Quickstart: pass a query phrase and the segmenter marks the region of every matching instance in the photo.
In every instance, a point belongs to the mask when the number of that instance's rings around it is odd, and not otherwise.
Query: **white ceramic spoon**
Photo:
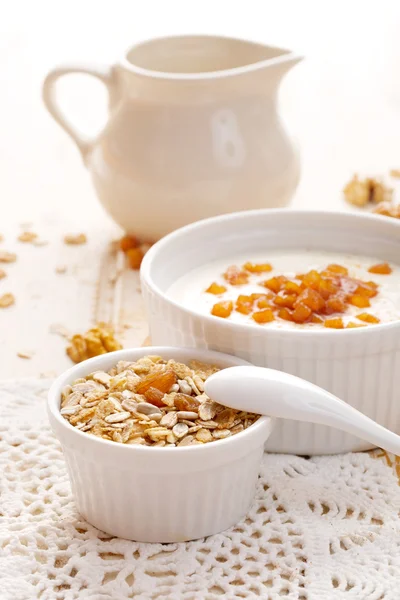
[[[356,436],[386,450],[400,455],[400,436],[388,430],[332,394],[315,385],[295,376],[271,369],[252,366],[239,366],[221,370],[210,377],[205,383],[205,392],[212,399],[228,407],[274,417],[311,422],[334,427]]]

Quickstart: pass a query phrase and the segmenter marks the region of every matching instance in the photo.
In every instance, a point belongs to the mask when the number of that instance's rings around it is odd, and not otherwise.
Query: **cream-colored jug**
[[[43,92],[45,104],[52,115],[74,140],[91,174],[97,194],[108,213],[126,230],[149,240],[154,240],[179,227],[199,219],[233,211],[286,205],[295,191],[299,177],[299,163],[297,153],[283,127],[277,111],[277,90],[283,75],[302,58],[288,51],[238,39],[209,36],[185,36],[155,39],[135,46],[113,67],[90,67],[83,65],[65,65],[50,72],[44,83]],[[110,114],[108,123],[96,139],[87,139],[78,131],[59,107],[55,95],[55,84],[58,78],[69,73],[84,73],[99,78],[108,89]]]

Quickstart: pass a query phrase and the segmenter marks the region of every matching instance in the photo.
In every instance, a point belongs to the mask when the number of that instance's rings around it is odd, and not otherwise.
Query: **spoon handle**
[[[311,411],[304,412],[304,418],[300,419],[333,427],[358,437],[395,454],[400,454],[400,436],[380,425],[367,416],[350,405],[345,403],[327,392],[326,393],[329,398],[329,404],[321,395],[310,392],[308,400]]]
[[[269,416],[316,423],[337,428],[396,454],[400,454],[400,437],[377,423],[351,406],[325,390],[300,378],[276,370],[250,366],[242,366],[225,369],[213,375],[206,381],[205,391],[214,400],[232,408],[263,414]]]

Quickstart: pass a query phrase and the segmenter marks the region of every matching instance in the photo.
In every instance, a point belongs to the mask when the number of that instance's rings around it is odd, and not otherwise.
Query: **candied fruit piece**
[[[274,297],[273,302],[276,306],[289,308],[293,308],[294,305],[297,299],[297,295],[286,295],[282,292],[280,292]]]
[[[315,289],[318,289],[319,284],[321,280],[322,279],[320,274],[315,270],[310,271],[304,275],[302,282],[305,287],[311,287]]]
[[[281,308],[278,312],[278,317],[284,320],[293,322],[292,313],[286,308]]]
[[[308,289],[303,290],[299,297],[297,301],[307,306],[314,312],[318,312],[324,308],[325,302],[321,295],[315,290],[311,288],[306,288]]]
[[[331,296],[337,294],[340,288],[336,285],[334,283],[331,279],[322,279],[319,283],[318,288],[317,288],[319,293],[324,300],[326,300]]]
[[[236,306],[235,310],[243,314],[250,314],[252,311],[253,301],[251,297],[249,296],[243,295],[239,295],[236,301]]]
[[[303,323],[307,321],[311,316],[312,314],[312,310],[307,306],[299,302],[300,303],[297,303],[295,308],[291,316],[292,316],[292,320],[296,322],[297,323]]]
[[[168,393],[171,388],[177,381],[177,376],[174,371],[168,369],[162,373],[158,372],[145,376],[138,385],[136,391],[139,394],[145,394],[149,388],[154,388],[164,393]]]
[[[356,318],[365,322],[373,324],[377,324],[380,323],[380,319],[368,313],[362,313],[358,315],[357,314]]]
[[[175,408],[179,411],[190,411],[197,410],[199,406],[200,402],[194,397],[181,393],[177,393],[174,399],[174,404]]]
[[[325,311],[327,314],[331,314],[337,312],[342,313],[346,311],[346,305],[344,301],[344,300],[339,297],[335,296],[329,298],[326,302],[325,307]]]
[[[330,272],[337,274],[344,275],[348,275],[348,270],[347,268],[337,264],[329,264],[326,268],[327,271]]]
[[[300,285],[293,281],[287,281],[284,286],[284,290],[290,294],[292,294],[299,295],[302,291],[302,289]]]
[[[343,321],[341,317],[337,318],[327,319],[324,322],[324,327],[329,328],[339,329],[343,329],[344,325]]]
[[[348,300],[350,304],[359,308],[365,308],[370,306],[370,302],[368,297],[366,296],[354,294],[355,295],[350,296]]]
[[[120,248],[124,253],[131,249],[137,248],[139,246],[139,242],[137,238],[133,236],[127,234],[121,238],[119,242]]]
[[[242,294],[237,297],[236,302],[237,305],[241,305],[252,304],[253,302],[253,300],[251,296],[247,295],[242,295]]]
[[[375,297],[378,293],[377,288],[370,285],[370,283],[360,282],[359,283],[359,284],[355,290],[355,295],[365,296],[369,298]]]
[[[370,273],[381,274],[390,274],[392,273],[392,269],[388,263],[380,263],[382,264],[377,264],[370,267],[368,270]]]
[[[225,302],[221,302],[217,303],[212,307],[211,314],[218,317],[225,318],[229,317],[231,314],[233,310],[233,305],[232,301],[223,301]]]
[[[251,273],[261,273],[268,272],[272,271],[272,265],[268,263],[259,264],[255,264],[250,262],[246,262],[243,266],[243,269],[250,272]]]
[[[148,402],[158,407],[160,407],[164,406],[164,404],[162,400],[164,396],[164,392],[163,392],[158,389],[154,387],[150,387],[149,389],[145,391],[144,395],[147,401]]]
[[[284,276],[276,276],[278,277],[273,277],[261,283],[263,286],[271,290],[272,292],[277,293],[282,289],[288,279]]]
[[[247,305],[238,305],[235,309],[235,311],[245,315],[249,315],[252,311],[252,307]]]
[[[232,285],[242,285],[248,283],[248,278],[249,276],[247,272],[241,270],[236,266],[230,266],[224,274],[223,277],[227,281]]]
[[[346,328],[356,328],[365,327],[366,325],[366,324],[351,322],[349,322],[346,326]]]
[[[144,258],[144,254],[141,248],[131,248],[127,250],[126,254],[130,268],[134,270],[139,270],[140,267],[143,259]]]
[[[254,312],[252,316],[253,319],[258,323],[265,323],[273,321],[275,318],[273,313],[271,309],[267,308],[267,309],[258,312]]]
[[[219,295],[224,293],[228,290],[227,289],[226,287],[215,282],[213,282],[205,291],[210,294]]]
[[[272,306],[270,300],[265,296],[260,298],[256,301],[256,303],[257,307],[262,309],[267,308],[272,308]]]
[[[323,324],[323,322],[324,322],[322,318],[315,314],[313,314],[311,318],[311,322],[315,324]]]

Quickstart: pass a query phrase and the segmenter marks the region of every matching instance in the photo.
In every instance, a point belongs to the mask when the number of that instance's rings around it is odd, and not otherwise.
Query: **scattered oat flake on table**
[[[58,265],[55,270],[57,274],[65,274],[67,270],[67,267],[64,265]]]
[[[31,359],[35,353],[31,352],[21,351],[23,352],[17,352],[17,356],[20,358],[25,359]]]
[[[79,233],[81,234],[66,234],[64,237],[64,243],[68,245],[78,245],[85,244],[87,241],[87,236],[83,233]]]
[[[14,304],[15,304],[15,299],[14,295],[10,293],[7,293],[0,296],[0,308],[6,308]]]
[[[4,270],[0,268],[0,279],[4,278],[5,276],[6,278],[6,271],[4,271]]]
[[[6,251],[0,251],[0,262],[7,263],[15,262],[17,257],[18,256],[14,253]]]
[[[37,237],[38,237],[36,233],[29,231],[24,231],[17,237],[18,241],[26,243],[30,243],[37,239]]]
[[[75,364],[92,357],[122,349],[122,345],[114,338],[114,330],[112,326],[106,323],[101,322],[83,334],[75,334],[70,340],[70,344],[65,351]]]
[[[52,324],[49,329],[50,333],[59,335],[62,337],[66,338],[70,337],[70,332],[63,325],[57,324]]]
[[[391,170],[390,171],[390,176],[394,178],[399,178],[400,180],[400,169],[393,169]]]

